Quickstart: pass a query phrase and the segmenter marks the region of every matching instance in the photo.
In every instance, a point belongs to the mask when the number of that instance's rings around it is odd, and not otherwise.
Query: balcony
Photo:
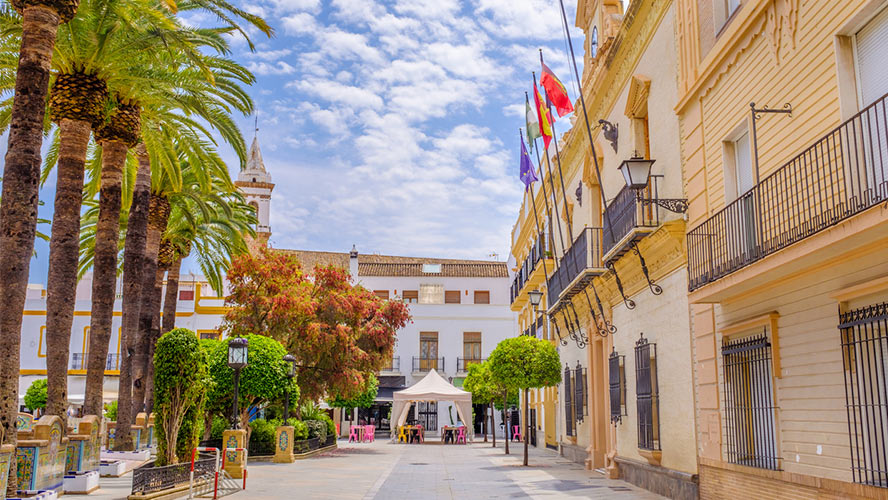
[[[457,373],[467,373],[469,368],[473,364],[479,364],[485,362],[487,358],[457,358]]]
[[[511,286],[510,295],[510,300],[513,310],[520,310],[525,304],[527,300],[526,294],[522,292],[527,285],[536,286],[540,284],[545,277],[542,269],[554,269],[554,261],[551,260],[551,243],[546,233],[540,233],[535,243],[531,248],[514,278]],[[550,259],[544,265],[540,262],[544,259]]]
[[[605,273],[606,269],[603,264],[602,253],[602,228],[595,228],[587,227],[582,230],[562,259],[559,266],[548,281],[547,286],[549,297],[549,307],[553,306],[561,299],[572,297],[583,290],[594,277]]]
[[[391,359],[389,364],[381,370],[384,373],[400,373],[400,356],[395,356],[391,358]]]
[[[88,353],[71,353],[71,359],[70,370],[86,370],[88,362]],[[115,353],[109,353],[106,358],[105,369],[106,371],[117,370],[119,369],[119,354]]]
[[[886,95],[828,133],[720,211],[690,231],[687,236],[689,277],[689,287],[692,291],[715,281],[887,200],[888,192],[888,122],[886,117]]]
[[[630,250],[632,244],[640,240],[655,230],[660,224],[659,208],[654,204],[659,196],[658,189],[658,180],[663,177],[659,175],[651,175],[651,183],[640,198],[635,190],[624,186],[613,200],[606,208],[603,215],[603,261],[609,262],[617,259]]]
[[[444,372],[445,358],[431,358],[413,357],[413,373],[424,373],[434,369],[439,372]]]

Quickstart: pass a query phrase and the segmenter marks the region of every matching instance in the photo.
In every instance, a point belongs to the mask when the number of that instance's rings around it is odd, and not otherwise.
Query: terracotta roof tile
[[[412,257],[369,254],[358,254],[358,272],[360,276],[384,276],[399,277],[422,276],[460,277],[508,277],[507,264],[502,262],[475,260]],[[347,269],[349,265],[349,254],[342,252],[333,252],[298,250],[281,250],[288,253],[295,254],[301,261],[304,269],[310,270],[319,265],[334,265]],[[441,273],[423,273],[423,264],[441,264]]]

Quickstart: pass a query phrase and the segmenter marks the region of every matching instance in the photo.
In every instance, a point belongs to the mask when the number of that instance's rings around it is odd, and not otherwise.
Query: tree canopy
[[[407,306],[399,301],[384,301],[362,287],[352,285],[347,270],[333,266],[315,268],[310,275],[306,274],[296,256],[280,251],[262,249],[259,253],[239,256],[233,260],[228,274],[231,290],[227,303],[231,308],[225,317],[223,328],[231,335],[259,334],[280,341],[296,359],[298,383],[303,401],[315,401],[331,393],[348,400],[365,390],[367,376],[380,370],[389,363],[393,352],[396,332],[410,321]]]
[[[363,391],[357,395],[351,398],[343,398],[339,396],[335,396],[327,401],[329,406],[340,408],[367,408],[373,405],[378,393],[378,380],[375,375],[371,374],[365,379],[365,387]]]
[[[561,381],[561,369],[559,355],[554,346],[548,341],[528,336],[519,336],[501,341],[493,351],[487,361],[493,381],[509,389],[516,390],[554,386]]]
[[[24,403],[27,408],[32,411],[45,408],[47,403],[47,379],[37,379],[32,382],[28,388],[24,396]]]

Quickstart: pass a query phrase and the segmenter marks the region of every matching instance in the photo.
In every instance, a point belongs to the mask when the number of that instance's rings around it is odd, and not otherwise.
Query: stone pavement
[[[619,480],[610,480],[597,473],[589,471],[549,450],[530,449],[529,467],[521,466],[523,447],[514,442],[509,456],[504,455],[502,441],[495,450],[489,443],[477,443],[463,446],[429,443],[422,445],[393,444],[386,440],[379,440],[374,443],[352,444],[340,440],[338,449],[290,464],[263,462],[251,463],[248,469],[247,490],[229,496],[232,500],[267,499],[405,500],[411,498],[434,499],[484,499],[495,498],[564,499],[588,498],[599,499],[660,499],[664,498]],[[101,478],[100,489],[89,496],[65,495],[65,500],[123,500],[131,489],[132,474],[118,478]]]

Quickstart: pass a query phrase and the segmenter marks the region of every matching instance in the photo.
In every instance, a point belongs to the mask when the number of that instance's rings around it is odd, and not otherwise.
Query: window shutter
[[[566,365],[564,373],[564,402],[565,424],[565,433],[568,437],[573,435],[573,429],[574,415],[573,417],[571,371]]]
[[[445,303],[450,304],[459,304],[461,301],[460,293],[459,289],[454,291],[445,291]]]
[[[584,418],[585,385],[585,381],[583,375],[583,368],[578,364],[574,371],[574,384],[575,396],[574,400],[575,414],[575,418],[578,422],[582,422]]]
[[[402,299],[406,302],[414,302],[418,301],[419,296],[419,292],[415,290],[404,290],[402,293]]]
[[[387,290],[374,290],[374,292],[373,292],[377,297],[381,299],[386,300],[389,298],[389,291]]]
[[[888,51],[888,9],[884,9],[856,34],[857,58],[857,64],[860,92],[860,106],[863,107],[873,102],[888,93],[888,66],[885,62],[885,55]]]
[[[614,349],[609,358],[609,385],[610,407],[611,423],[621,423],[623,400],[624,402],[624,384],[623,375],[621,367],[621,360],[623,356],[618,355]]]
[[[490,296],[489,291],[474,291],[474,304],[490,304]]]

